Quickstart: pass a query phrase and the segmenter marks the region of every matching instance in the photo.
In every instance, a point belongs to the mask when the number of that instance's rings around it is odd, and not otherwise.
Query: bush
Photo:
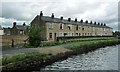
[[[39,28],[35,27],[31,27],[29,33],[28,32],[29,40],[28,41],[30,46],[38,47],[41,43],[42,37],[41,39],[40,34],[41,30]]]

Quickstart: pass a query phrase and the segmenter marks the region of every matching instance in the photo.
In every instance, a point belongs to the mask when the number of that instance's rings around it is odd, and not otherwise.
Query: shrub
[[[36,47],[40,45],[42,38],[41,39],[40,34],[41,30],[39,28],[35,27],[31,27],[28,34],[29,38],[28,43],[29,41],[29,45],[32,46]]]

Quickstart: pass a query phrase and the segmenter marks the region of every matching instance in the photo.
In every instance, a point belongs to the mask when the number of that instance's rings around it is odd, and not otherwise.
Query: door
[[[54,41],[56,41],[56,33],[54,33]]]

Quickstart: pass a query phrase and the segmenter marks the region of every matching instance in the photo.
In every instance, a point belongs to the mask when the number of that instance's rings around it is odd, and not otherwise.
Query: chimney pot
[[[75,22],[77,22],[77,18],[75,18]]]
[[[54,14],[53,12],[51,17],[52,17],[53,20],[54,16]]]

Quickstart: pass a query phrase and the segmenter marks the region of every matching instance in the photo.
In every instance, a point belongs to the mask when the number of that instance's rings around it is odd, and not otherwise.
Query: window
[[[67,36],[67,33],[64,33],[64,36]]]
[[[72,25],[68,25],[67,27],[69,31],[70,30],[72,29]]]
[[[84,28],[81,29],[84,31]]]
[[[60,24],[60,29],[63,29],[64,24]]]
[[[76,33],[76,36],[78,36],[78,33]]]
[[[61,32],[59,32],[59,36],[63,36],[63,33]]]
[[[68,30],[70,30],[70,26],[68,26]]]
[[[84,33],[82,33],[82,36],[84,36]]]
[[[49,38],[52,38],[52,33],[49,33]]]
[[[72,36],[74,36],[74,33],[72,33]]]
[[[78,30],[78,24],[76,27],[76,30]]]

